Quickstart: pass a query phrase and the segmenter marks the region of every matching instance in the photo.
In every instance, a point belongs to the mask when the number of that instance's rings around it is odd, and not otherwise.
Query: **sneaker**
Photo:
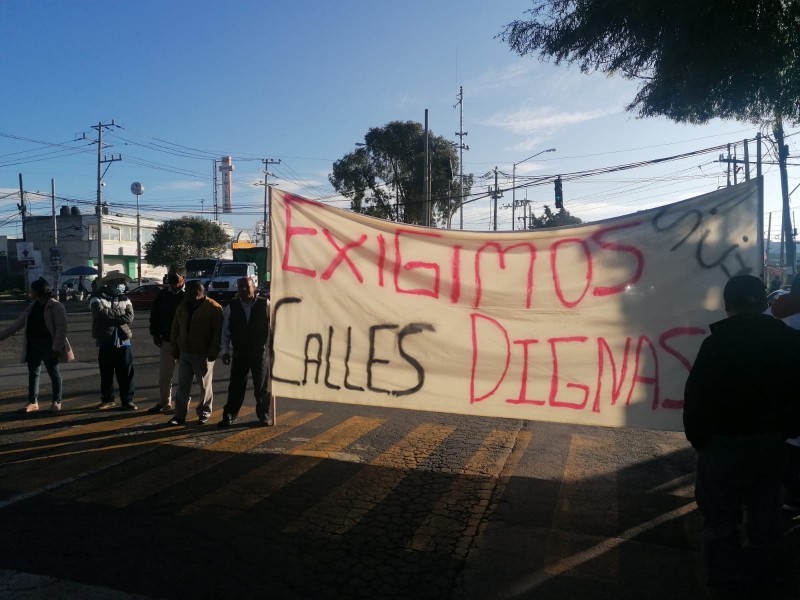
[[[209,417],[205,416],[199,416],[198,420],[198,424],[203,425],[205,425],[208,421]]]
[[[61,411],[61,403],[59,402],[53,402],[50,407],[49,411],[53,413],[56,413]]]
[[[176,417],[171,418],[167,423],[168,426],[174,426],[185,425],[185,419],[180,419]]]
[[[266,427],[270,427],[274,426],[274,420],[272,416],[268,415],[264,417],[259,419],[259,424],[262,426]]]
[[[18,412],[23,413],[27,413],[34,412],[39,410],[38,402],[30,402],[25,404],[22,408],[18,409]]]
[[[797,502],[793,500],[790,504],[789,502],[783,504],[782,509],[784,512],[791,513],[800,513],[800,506]]]
[[[159,403],[147,409],[147,413],[152,414],[159,414],[164,412],[164,410],[170,408],[169,405]]]
[[[114,399],[109,401],[101,401],[99,405],[96,406],[96,410],[106,410],[115,407],[115,403]]]
[[[131,401],[129,402],[123,403],[120,408],[121,410],[126,411],[134,411],[138,410],[138,406],[136,405]]]

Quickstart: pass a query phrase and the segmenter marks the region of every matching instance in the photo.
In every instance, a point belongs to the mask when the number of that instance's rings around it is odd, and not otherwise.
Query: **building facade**
[[[54,284],[52,267],[58,263],[64,271],[77,266],[97,266],[98,258],[97,216],[93,214],[84,214],[76,207],[64,207],[57,216],[31,216],[24,218],[25,241],[32,243],[35,251],[40,252],[40,261],[34,271],[41,270],[38,274]],[[141,217],[137,228],[137,217],[111,213],[103,215],[103,255],[105,272],[118,269],[135,280],[138,276],[137,230],[141,236],[142,262],[142,277],[161,278],[166,272],[166,267],[149,265],[144,259],[144,248],[162,221]]]

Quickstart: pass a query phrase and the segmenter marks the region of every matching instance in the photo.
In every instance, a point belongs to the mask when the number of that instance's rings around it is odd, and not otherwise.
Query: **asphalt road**
[[[79,360],[65,367],[65,410],[56,416],[43,412],[23,416],[14,412],[25,400],[26,370],[17,363],[19,337],[0,344],[0,598],[110,598],[439,599],[664,599],[705,597],[698,553],[698,516],[692,496],[694,455],[679,433],[570,426],[277,399],[277,426],[256,428],[251,396],[246,398],[242,421],[226,431],[216,428],[227,385],[229,369],[218,362],[215,372],[215,408],[210,424],[168,429],[165,415],[92,411],[98,400],[98,378],[86,307],[70,304],[70,337]],[[143,317],[134,327],[137,404],[146,408],[155,402],[157,358]],[[799,572],[795,539],[786,537],[794,578]],[[18,314],[20,306],[0,305],[0,326]],[[45,406],[50,383],[45,375],[41,397]],[[786,597],[791,599],[797,580],[788,581]]]

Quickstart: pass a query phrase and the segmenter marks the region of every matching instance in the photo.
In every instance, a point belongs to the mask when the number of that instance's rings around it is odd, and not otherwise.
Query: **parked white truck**
[[[215,269],[214,274],[207,287],[207,295],[217,301],[224,305],[234,298],[237,292],[237,282],[242,277],[250,277],[257,288],[259,284],[257,264],[253,262],[224,261],[218,263]]]

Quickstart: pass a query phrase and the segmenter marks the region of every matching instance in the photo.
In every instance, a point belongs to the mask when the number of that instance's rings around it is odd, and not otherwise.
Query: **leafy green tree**
[[[174,264],[184,264],[189,258],[219,257],[230,241],[229,237],[218,223],[198,217],[181,217],[183,218],[165,221],[159,225],[150,241],[145,244],[145,257],[147,262],[152,265],[167,266]]]
[[[335,162],[329,179],[336,191],[350,199],[352,210],[375,217],[420,225],[426,222],[423,186],[424,175],[425,135],[423,125],[412,121],[393,121],[382,127],[370,128],[365,136],[365,143]],[[459,190],[457,179],[458,157],[452,142],[428,131],[431,186],[431,203],[432,223],[446,224],[449,214],[456,210],[462,196],[468,197],[473,177],[465,175],[463,195]]]
[[[537,229],[579,224],[583,222],[581,219],[572,215],[563,208],[554,213],[549,206],[544,205],[542,214],[539,218],[532,214],[528,225],[529,229]]]
[[[578,64],[582,72],[601,72],[641,81],[637,94],[627,108],[643,117],[662,115],[679,122],[703,123],[715,117],[758,123],[765,121],[800,121],[800,2],[796,0],[754,0],[746,2],[731,2],[727,0],[534,0],[527,20],[514,20],[498,35],[522,56],[538,53],[541,59]]]

